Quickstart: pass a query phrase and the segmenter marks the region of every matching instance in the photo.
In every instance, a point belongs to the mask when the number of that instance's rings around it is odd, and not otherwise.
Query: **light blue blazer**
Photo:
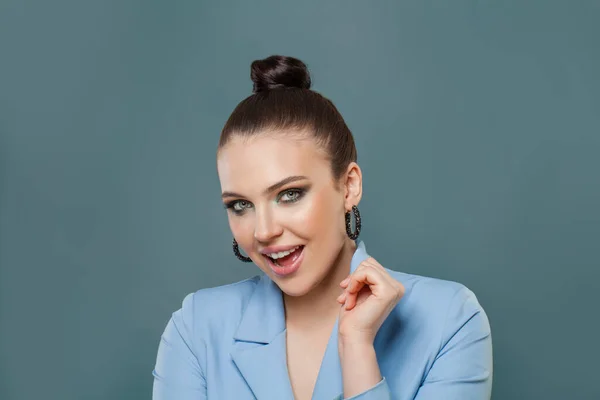
[[[185,297],[181,308],[173,314],[161,338],[154,370],[153,400],[199,400],[203,399],[226,400],[240,399],[279,400],[293,399],[286,363],[286,330],[281,290],[263,274],[234,284],[200,290]],[[398,399],[433,400],[490,400],[492,381],[492,348],[489,322],[485,313],[472,292],[461,284],[388,270],[393,277],[404,284],[406,291],[404,296],[381,327],[374,343],[382,378],[378,384],[351,399],[370,400]],[[313,395],[314,400],[342,399],[343,387],[341,368],[338,353],[336,321],[321,366]],[[352,272],[368,256],[364,244],[360,241],[351,263]]]

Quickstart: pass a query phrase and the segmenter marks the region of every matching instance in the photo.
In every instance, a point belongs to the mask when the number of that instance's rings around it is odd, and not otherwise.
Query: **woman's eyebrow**
[[[285,185],[295,181],[308,179],[308,177],[304,176],[290,176],[286,178],[285,178],[278,182],[268,187],[264,192],[264,194],[267,194],[272,192],[276,190]]]
[[[266,194],[270,193],[285,185],[295,181],[309,179],[305,176],[290,176],[285,178],[274,184],[268,187],[264,192]],[[226,191],[222,193],[222,198],[231,197],[245,197],[241,195],[234,192]]]

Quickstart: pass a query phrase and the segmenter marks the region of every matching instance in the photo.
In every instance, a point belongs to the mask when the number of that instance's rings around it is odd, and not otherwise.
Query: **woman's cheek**
[[[229,217],[228,215],[230,229],[232,233],[237,240],[239,245],[244,248],[251,248],[253,241],[253,227],[251,217],[250,215],[237,216],[230,213]]]
[[[306,201],[300,209],[300,211],[297,215],[297,220],[296,222],[301,230],[308,233],[318,231],[320,230],[322,226],[328,224],[330,217],[326,211],[328,207],[325,199],[318,195],[312,197]]]

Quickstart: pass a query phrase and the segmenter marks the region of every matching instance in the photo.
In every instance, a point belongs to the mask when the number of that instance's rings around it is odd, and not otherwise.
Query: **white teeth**
[[[275,260],[282,258],[292,253],[300,247],[301,246],[297,246],[292,249],[286,251],[274,253],[267,254],[269,257]]]

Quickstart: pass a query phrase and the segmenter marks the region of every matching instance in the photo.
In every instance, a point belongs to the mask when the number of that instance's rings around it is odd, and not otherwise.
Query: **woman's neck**
[[[350,272],[350,268],[351,260],[356,249],[356,243],[352,240],[347,240],[344,244],[333,265],[331,266],[330,271],[318,285],[305,295],[298,297],[293,297],[283,294],[286,316],[286,326],[292,324],[294,327],[302,329],[306,328],[311,329],[317,328],[322,325],[328,326],[335,321],[339,313],[340,305],[336,300],[343,290],[339,285],[342,280],[347,277]]]

